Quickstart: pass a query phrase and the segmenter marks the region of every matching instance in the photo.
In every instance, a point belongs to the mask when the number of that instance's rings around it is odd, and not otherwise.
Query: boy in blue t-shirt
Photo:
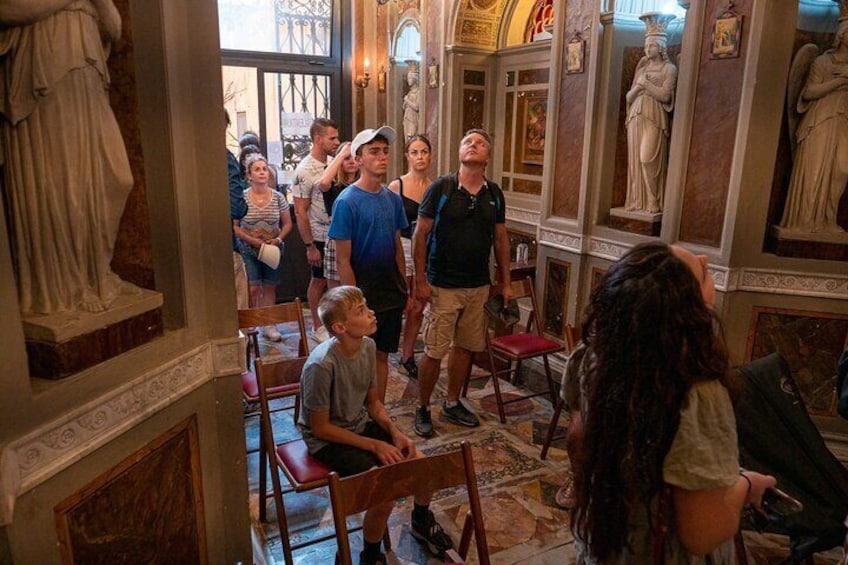
[[[385,407],[378,395],[375,377],[375,343],[368,336],[374,334],[378,327],[374,312],[370,310],[360,289],[350,286],[341,286],[328,290],[317,307],[322,322],[332,337],[313,350],[304,366],[301,381],[301,403],[303,408],[298,423],[311,455],[344,477],[408,459],[424,457],[411,440],[398,429],[389,417]],[[431,552],[440,555],[452,547],[452,542],[429,510],[430,492],[416,492],[410,530],[413,536],[425,544]],[[364,548],[360,556],[360,565],[387,563],[380,546],[393,502],[367,510],[363,523]]]
[[[333,206],[331,223],[328,236],[336,242],[337,267],[341,284],[359,286],[377,316],[377,331],[373,336],[377,351],[377,385],[381,400],[385,401],[386,385],[388,370],[388,355],[397,351],[402,325],[402,317],[409,300],[405,277],[405,260],[399,232],[408,226],[401,197],[381,184],[387,169],[389,145],[395,138],[395,131],[386,125],[378,129],[367,129],[357,134],[351,144],[351,151],[360,170],[360,178],[340,195]]]

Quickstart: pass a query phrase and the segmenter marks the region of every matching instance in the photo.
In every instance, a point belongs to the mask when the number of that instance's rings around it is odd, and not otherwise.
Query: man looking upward
[[[307,293],[308,303],[312,314],[313,334],[317,341],[322,342],[328,338],[327,330],[323,327],[317,312],[318,303],[325,290],[327,285],[323,270],[324,257],[324,247],[329,226],[329,217],[324,205],[322,192],[316,184],[323,174],[329,156],[334,155],[340,144],[338,128],[335,122],[326,118],[316,118],[309,129],[313,145],[310,154],[301,161],[295,171],[295,178],[291,188],[293,195],[297,227],[306,246],[307,259],[311,267],[311,278]]]
[[[489,257],[493,244],[501,281],[505,282],[500,290],[506,304],[512,297],[509,268],[509,243],[505,225],[504,196],[499,187],[484,176],[491,151],[491,139],[485,131],[472,128],[460,142],[458,172],[440,177],[429,186],[420,205],[417,225],[413,240],[415,267],[415,286],[417,298],[429,302],[424,313],[423,335],[425,350],[419,369],[419,407],[416,413],[414,429],[419,436],[428,437],[434,434],[429,404],[440,370],[441,359],[449,354],[447,398],[441,412],[442,419],[455,424],[471,427],[479,426],[479,419],[458,400],[461,388],[470,371],[473,353],[485,350],[486,321],[483,308],[490,291]]]

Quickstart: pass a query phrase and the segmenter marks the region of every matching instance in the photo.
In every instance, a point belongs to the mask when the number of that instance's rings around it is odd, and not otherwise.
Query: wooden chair
[[[562,439],[566,436],[554,436],[561,413],[564,407],[564,402],[561,397],[556,400],[554,412],[546,434],[546,438],[542,446],[540,459],[545,460],[550,447],[553,441]],[[569,355],[573,352],[576,345],[580,338],[580,329],[567,324],[565,328],[564,335],[566,341],[567,349]]]
[[[295,381],[299,382],[307,357],[302,356],[297,358],[257,359],[255,364],[258,377],[263,446],[263,451],[270,463],[273,495],[277,512],[277,521],[283,547],[285,562],[289,565],[293,563],[292,552],[297,549],[336,537],[334,533],[296,544],[291,544],[283,495],[292,492],[299,493],[327,486],[331,469],[309,455],[306,443],[303,439],[277,444],[274,438],[269,405],[272,391],[279,387]],[[260,483],[259,501],[261,517],[265,514],[265,480]],[[280,470],[286,477],[292,488],[284,491],[280,479]],[[387,551],[391,548],[387,534],[383,539]]]
[[[511,282],[515,299],[531,298],[532,308],[525,331],[492,337],[486,331],[486,340],[489,365],[489,374],[479,378],[492,378],[500,421],[506,423],[504,405],[544,394],[550,394],[552,404],[556,404],[556,389],[551,374],[548,356],[565,350],[564,346],[543,336],[538,315],[539,311],[531,277]],[[522,361],[536,357],[542,357],[549,388],[545,391],[504,400],[501,394],[499,380],[500,375],[512,374],[511,383],[520,372]],[[466,397],[470,379],[470,375],[463,384],[462,396]],[[499,369],[498,361],[507,363],[507,369]],[[516,324],[512,324],[507,330],[513,330]],[[532,330],[535,322],[535,331]]]
[[[238,311],[239,329],[248,332],[247,355],[247,369],[242,375],[242,385],[243,399],[247,407],[260,402],[259,385],[255,368],[252,361],[259,359],[260,353],[257,327],[296,322],[299,331],[298,356],[305,360],[309,353],[309,347],[301,300],[297,297],[293,302],[264,307],[242,309]],[[294,397],[293,411],[295,423],[298,419],[300,407],[299,398],[300,382],[299,373],[296,377],[292,375],[288,381],[282,381],[268,390],[269,400]],[[259,519],[264,522],[266,518],[265,494],[266,482],[267,458],[263,445],[265,432],[264,427],[260,425],[259,470],[260,500]]]
[[[465,484],[470,508],[466,516],[458,551],[458,556],[451,553],[448,557],[452,563],[461,563],[467,556],[473,534],[476,543],[478,562],[482,565],[488,565],[490,561],[470,443],[463,441],[460,449],[438,455],[412,460],[377,468],[342,479],[334,472],[328,476],[335,528],[337,533],[339,562],[345,565],[352,565],[350,545],[346,528],[346,516],[362,512],[371,507],[413,494],[423,486],[432,492]]]

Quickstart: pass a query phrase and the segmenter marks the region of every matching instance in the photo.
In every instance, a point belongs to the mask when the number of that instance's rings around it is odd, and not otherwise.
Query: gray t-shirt
[[[301,400],[302,408],[298,424],[311,455],[329,444],[313,436],[310,421],[312,412],[329,411],[329,419],[331,424],[358,434],[362,433],[370,418],[364,405],[369,388],[376,387],[376,346],[372,339],[365,337],[357,354],[351,358],[344,356],[338,344],[338,340],[334,337],[321,344],[312,351],[303,369],[301,380]]]
[[[293,197],[309,199],[311,202],[308,213],[313,240],[322,242],[326,241],[330,220],[324,205],[323,192],[315,185],[322,176],[327,165],[316,159],[310,154],[305,157],[298,165],[295,171],[293,184],[290,186]]]

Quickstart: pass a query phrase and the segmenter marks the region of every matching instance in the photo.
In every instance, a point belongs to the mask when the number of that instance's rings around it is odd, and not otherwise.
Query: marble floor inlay
[[[503,565],[518,563],[534,565],[573,563],[573,538],[569,528],[569,514],[555,505],[554,497],[569,465],[563,441],[554,441],[545,461],[538,457],[552,414],[550,398],[544,395],[506,405],[507,424],[499,423],[492,384],[488,379],[472,380],[467,401],[470,408],[481,417],[481,427],[470,429],[443,422],[438,418],[445,393],[446,363],[430,405],[436,434],[425,441],[413,434],[414,411],[417,406],[418,383],[397,370],[398,356],[390,356],[390,368],[386,402],[390,415],[398,427],[412,438],[426,454],[437,454],[456,448],[464,439],[471,442],[492,563]],[[246,407],[245,422],[250,512],[256,543],[264,554],[256,557],[255,562],[284,563],[269,477],[267,481],[267,522],[259,522],[258,470],[259,460],[259,419],[254,407]],[[292,543],[319,538],[333,532],[332,516],[327,489],[317,489],[309,492],[286,494],[284,498]],[[433,564],[442,562],[428,554],[409,533],[412,497],[398,501],[389,522],[392,550],[387,556],[390,564]],[[458,545],[468,500],[462,488],[444,490],[434,495],[432,507],[437,518]],[[788,541],[785,537],[745,532],[751,564],[780,563],[788,554]],[[293,552],[296,564],[333,564],[336,541],[331,539]],[[280,325],[284,339],[279,344],[259,339],[263,355],[293,355],[297,347],[296,326]],[[299,438],[291,410],[278,410],[272,417],[277,442]],[[815,565],[837,565],[841,550],[816,555]],[[502,380],[501,391],[508,397],[527,394],[519,387]],[[361,545],[361,533],[350,535],[355,564]],[[563,414],[559,432],[564,432],[569,420]],[[477,563],[473,542],[468,562]],[[483,376],[486,372],[475,366],[473,376]],[[361,515],[348,519],[351,525],[359,524]],[[291,399],[286,399],[276,407],[291,406]]]

